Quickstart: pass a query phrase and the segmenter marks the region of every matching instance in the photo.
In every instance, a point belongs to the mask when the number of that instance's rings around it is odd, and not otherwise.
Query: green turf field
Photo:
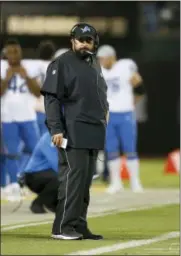
[[[105,239],[101,241],[55,241],[50,238],[51,230],[51,226],[50,224],[32,227],[27,227],[11,231],[2,232],[1,243],[1,255],[61,255],[84,250],[89,250],[94,248],[109,246],[118,243],[126,242],[132,240],[148,239],[170,232],[179,231],[179,205],[170,205],[172,206],[167,206],[155,208],[149,210],[145,210],[126,213],[123,213],[90,219],[89,224],[91,228],[95,233],[99,233],[104,235]],[[171,246],[172,241],[168,240],[160,242],[154,243],[150,247],[150,245],[119,251],[118,255],[133,254],[150,254],[159,255],[160,248],[166,249]],[[173,240],[172,250],[175,250],[175,255],[179,255],[178,239]],[[156,250],[151,250],[150,248],[154,248]],[[112,255],[116,253],[115,250]]]
[[[149,159],[142,159],[140,162],[140,174],[142,183],[145,189],[146,188],[179,188],[179,175],[175,174],[169,174],[165,175],[164,172],[164,161],[166,160],[160,159],[155,160]],[[98,184],[100,185],[98,186],[105,187],[105,184],[100,183],[100,181],[93,182],[95,183],[95,188],[97,183]],[[129,182],[126,180],[124,181],[125,187],[128,187],[129,186]]]
[[[171,174],[167,175],[164,174],[164,160],[160,159],[156,160],[142,160],[140,164],[141,178],[144,187],[155,188],[170,188],[179,187],[179,175],[175,174],[176,175]]]
[[[25,227],[9,231],[2,231],[1,244],[1,255],[60,255],[78,252],[78,255],[82,255],[78,251],[87,251],[108,246],[109,248],[107,254],[103,248],[103,253],[94,253],[98,255],[102,254],[103,255],[179,255],[179,238],[177,237],[166,239],[149,244],[138,246],[132,248],[120,249],[109,251],[112,246],[116,244],[125,243],[132,241],[137,241],[151,239],[172,232],[179,231],[179,204],[165,206],[152,208],[152,209],[121,213],[89,219],[89,224],[92,231],[104,235],[105,239],[102,241],[55,241],[50,238],[51,230],[51,224],[32,226],[34,227]],[[164,167],[164,160],[142,160],[140,164],[141,168],[141,178],[144,188],[164,188],[168,189],[179,188],[179,175],[164,175],[163,169]],[[105,188],[106,185],[98,180],[93,183],[93,191],[101,193]],[[124,181],[126,187],[128,187],[128,181]]]
[[[170,255],[179,255],[180,247],[180,239],[179,237],[177,238],[171,239],[164,241],[155,243],[150,245],[142,246],[141,248],[139,247],[133,249],[119,250],[114,253],[114,255]],[[107,255],[106,253],[102,255]],[[107,254],[110,255],[110,254],[111,253]]]

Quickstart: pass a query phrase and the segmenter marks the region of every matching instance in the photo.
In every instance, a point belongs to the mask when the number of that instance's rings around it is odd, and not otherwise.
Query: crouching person
[[[26,186],[33,192],[37,194],[37,196],[31,204],[30,208],[33,213],[46,213],[48,209],[54,213],[56,208],[58,199],[57,198],[59,184],[58,177],[58,154],[57,149],[53,146],[51,142],[51,137],[47,131],[41,138],[36,146],[30,159],[26,167],[25,168],[24,172],[19,174],[19,184],[21,187]]]

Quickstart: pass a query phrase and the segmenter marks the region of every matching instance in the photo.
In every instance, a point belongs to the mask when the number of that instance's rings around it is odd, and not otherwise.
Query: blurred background
[[[38,58],[37,53],[37,47],[42,40],[50,39],[56,44],[57,48],[69,47],[69,31],[74,24],[81,21],[87,22],[95,26],[100,34],[100,44],[109,44],[115,47],[118,54],[118,58],[132,58],[138,65],[140,72],[143,77],[146,90],[146,98],[136,108],[139,128],[138,147],[139,153],[144,156],[162,156],[179,147],[180,105],[180,2],[172,2],[166,1],[156,2],[134,2],[13,2],[5,2],[1,3],[1,29],[2,39],[0,43],[1,50],[6,39],[10,37],[16,37],[19,41],[23,48],[24,58]]]
[[[77,23],[83,21],[91,24],[97,29],[100,35],[100,45],[107,44],[112,45],[116,50],[119,58],[131,58],[136,62],[143,79],[147,95],[136,106],[136,111],[138,123],[138,151],[140,158],[141,181],[145,190],[143,194],[134,194],[129,191],[121,192],[110,197],[106,194],[101,194],[107,185],[108,177],[108,171],[103,160],[98,161],[97,173],[103,173],[103,179],[95,179],[92,188],[93,190],[89,212],[91,216],[109,211],[129,211],[125,214],[107,216],[96,219],[90,220],[91,226],[95,232],[105,235],[106,239],[102,245],[109,245],[115,241],[132,239],[147,239],[166,232],[179,231],[179,192],[180,134],[180,2],[170,1],[159,1],[97,2],[92,1],[72,2],[55,1],[45,2],[16,2],[0,2],[0,21],[1,29],[0,52],[2,53],[4,42],[10,38],[17,38],[23,49],[24,59],[39,59],[38,45],[45,40],[50,40],[54,42],[57,49],[70,47],[69,31]],[[21,200],[19,206],[16,202],[6,203],[6,193],[16,196],[16,190],[7,188],[4,199],[2,189],[6,186],[1,184],[1,225],[17,224],[26,222],[23,227],[27,229],[15,230],[16,226],[2,228],[3,234],[2,247],[3,255],[12,254],[22,255],[55,254],[65,254],[73,251],[91,248],[90,243],[83,242],[69,245],[62,243],[60,248],[59,243],[55,244],[49,239],[50,225],[35,226],[26,223],[52,219],[54,216],[50,214],[41,215],[37,214],[33,215],[27,210],[31,200],[36,199],[34,195],[27,193],[24,201],[21,193]],[[173,240],[173,244],[178,245],[178,253],[172,252],[170,243],[164,245],[162,238],[157,250],[151,245],[150,250],[136,251],[131,251],[131,255],[158,255],[167,252],[173,255],[179,255],[179,240]],[[127,187],[129,178],[126,168],[123,164],[120,168],[120,173]],[[158,209],[142,210],[151,208],[158,205]],[[128,255],[129,251],[121,251],[124,255]],[[136,214],[134,209],[140,210]],[[104,160],[104,155],[99,157]],[[1,174],[3,169],[0,164]],[[49,240],[45,239],[47,235]]]

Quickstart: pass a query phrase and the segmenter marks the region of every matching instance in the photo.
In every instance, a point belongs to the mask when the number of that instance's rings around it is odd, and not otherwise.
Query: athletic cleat
[[[6,199],[6,193],[5,189],[7,188],[1,188],[1,197],[2,201],[4,199]]]
[[[144,191],[142,186],[140,185],[132,187],[132,191],[135,193],[143,193]]]
[[[93,180],[95,180],[99,178],[101,176],[98,174],[94,174],[93,176]]]
[[[4,191],[6,201],[7,200],[13,202],[21,201],[21,194],[20,187],[18,183],[12,183],[10,184],[6,187]]]
[[[132,191],[136,193],[140,193],[143,192],[143,188],[139,180],[135,180],[134,182],[131,182],[130,186]]]
[[[124,191],[124,187],[123,187],[119,185],[116,186],[114,185],[115,186],[111,185],[106,189],[106,193],[110,194],[114,194],[121,191]]]

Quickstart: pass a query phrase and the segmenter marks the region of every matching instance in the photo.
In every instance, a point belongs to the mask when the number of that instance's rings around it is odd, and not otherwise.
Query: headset
[[[81,24],[81,22],[76,24],[75,24],[72,29],[71,28],[70,35],[71,39],[75,38],[75,29],[78,27],[82,26],[82,25],[90,27],[94,32],[95,34],[95,38],[94,47],[95,51],[97,51],[99,44],[99,36],[96,29],[92,26],[87,23],[82,22]]]

